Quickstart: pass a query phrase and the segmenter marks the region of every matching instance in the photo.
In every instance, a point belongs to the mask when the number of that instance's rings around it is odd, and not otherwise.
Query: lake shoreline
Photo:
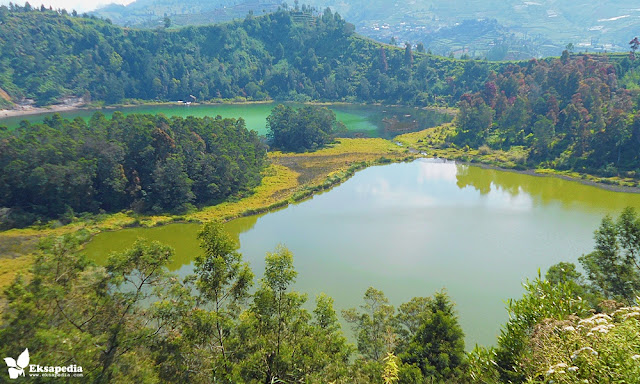
[[[115,231],[131,227],[154,227],[172,223],[185,222],[204,223],[216,219],[227,221],[242,217],[264,213],[306,200],[346,181],[356,172],[369,166],[415,159],[415,155],[408,156],[404,151],[389,140],[378,138],[366,138],[356,139],[342,138],[336,143],[326,148],[310,153],[291,153],[269,152],[270,164],[264,171],[262,183],[250,193],[212,206],[201,207],[195,211],[179,215],[147,215],[137,214],[131,211],[124,211],[92,216],[84,219],[77,219],[66,225],[53,221],[39,227],[16,228],[0,231],[0,267],[9,260],[15,260],[25,264],[14,273],[26,273],[32,259],[36,252],[39,239],[51,236],[60,236],[84,230],[88,231],[91,237],[99,232]],[[0,289],[4,289],[11,282],[13,278],[0,279]]]
[[[26,106],[21,106],[17,108],[11,109],[0,109],[0,120],[6,118],[18,117],[36,115],[51,113],[70,112],[84,110],[89,108],[84,107],[84,104],[70,104],[66,105],[58,105],[42,107]]]
[[[640,194],[640,178],[604,177],[586,173],[564,171],[546,168],[526,168],[524,164],[526,157],[526,150],[515,151],[511,150],[507,151],[495,150],[487,152],[472,148],[457,148],[446,144],[445,140],[454,128],[451,122],[439,126],[397,136],[393,140],[408,150],[413,150],[421,153],[423,157],[438,158],[455,161],[461,164],[471,165],[487,169],[514,172],[539,177],[547,176],[560,178],[568,181],[572,181],[610,191],[616,192]]]
[[[470,161],[464,161],[454,158],[452,159],[446,159],[465,165],[474,166],[485,169],[490,169],[528,175],[538,177],[554,177],[569,181],[577,182],[581,184],[595,187],[614,192],[640,194],[640,187],[634,187],[608,184],[591,180],[584,179],[558,173],[554,169],[545,170],[548,172],[540,172],[536,169],[519,169],[507,168],[496,165]]]
[[[12,109],[0,109],[0,126],[3,119],[26,116],[31,116],[52,113],[94,110],[98,112],[102,110],[108,111],[120,108],[128,108],[148,106],[171,106],[182,105],[186,107],[193,106],[238,105],[250,105],[273,104],[279,103],[281,101],[269,100],[247,101],[220,100],[216,101],[193,103],[188,105],[182,102],[160,102],[146,101],[138,103],[131,103],[117,104],[99,107],[94,106],[81,102],[46,106],[44,107],[22,106]],[[610,184],[603,182],[586,179],[582,177],[596,177],[585,173],[578,176],[573,176],[557,173],[561,171],[547,168],[543,173],[536,169],[517,169],[471,160],[462,159],[457,156],[440,156],[436,148],[427,148],[434,151],[437,157],[483,168],[520,173],[538,177],[551,176],[570,181],[575,181],[582,184],[596,187],[615,192],[630,193],[640,193],[640,187],[627,186]],[[365,106],[369,105],[394,108],[393,107],[413,108],[408,106],[396,105],[383,105],[379,103],[322,102],[318,101],[311,101],[300,104],[321,106],[340,105],[346,105]],[[446,108],[434,106],[428,107],[412,107],[417,109],[430,110],[454,116],[458,110],[454,108]],[[419,152],[420,148],[407,147],[407,149]]]
[[[38,115],[52,113],[81,111],[94,110],[97,112],[104,110],[112,110],[122,108],[128,108],[150,106],[172,106],[181,105],[186,107],[190,106],[211,105],[254,105],[275,103],[273,100],[267,100],[265,101],[239,101],[227,102],[223,101],[217,102],[192,103],[190,104],[174,102],[148,102],[132,103],[116,104],[104,106],[93,106],[89,104],[82,103],[51,105],[42,107],[26,106],[21,106],[11,109],[0,109],[0,121],[5,118],[11,118],[16,117]]]
[[[195,102],[188,104],[184,102],[172,101],[164,101],[160,102],[149,101],[133,102],[101,106],[92,105],[82,102],[63,104],[50,105],[41,107],[37,107],[29,105],[23,106],[16,106],[11,109],[0,109],[0,126],[3,119],[15,118],[57,113],[64,112],[87,111],[109,111],[121,108],[129,108],[149,106],[157,107],[168,106],[183,106],[187,107],[194,106],[233,106],[275,104],[273,105],[291,103],[296,104],[316,106],[376,106],[394,108],[410,108],[428,111],[433,111],[451,116],[455,116],[458,112],[455,108],[432,106],[422,107],[390,104],[372,103],[342,102],[331,102],[317,101],[299,102],[275,100],[262,100],[248,101],[226,100],[213,100],[215,101]]]

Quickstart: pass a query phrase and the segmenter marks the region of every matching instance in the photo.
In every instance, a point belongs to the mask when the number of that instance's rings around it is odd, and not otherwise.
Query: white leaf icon
[[[5,357],[7,358],[4,358],[5,362],[6,363],[8,367],[12,367],[15,368],[17,367],[17,363],[16,362],[13,358],[9,357]]]
[[[29,365],[29,353],[27,347],[20,355],[18,358],[17,362],[17,366],[20,368],[24,369],[25,368]]]
[[[17,379],[20,374],[24,374],[24,372],[22,369],[10,368],[12,367],[8,368],[10,378],[13,379]]]

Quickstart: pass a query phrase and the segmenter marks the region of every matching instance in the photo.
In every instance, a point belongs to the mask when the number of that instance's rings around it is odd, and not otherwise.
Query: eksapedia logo
[[[4,358],[8,368],[10,379],[16,379],[20,376],[25,376],[25,369],[29,366],[29,376],[42,377],[83,377],[83,368],[74,364],[67,366],[42,366],[35,364],[29,364],[30,358],[28,349],[25,349],[16,360],[10,357]]]
[[[11,379],[16,379],[20,376],[25,376],[24,370],[29,364],[29,352],[26,348],[20,355],[17,360],[17,361],[10,357],[5,357],[4,359],[8,367],[9,375]]]

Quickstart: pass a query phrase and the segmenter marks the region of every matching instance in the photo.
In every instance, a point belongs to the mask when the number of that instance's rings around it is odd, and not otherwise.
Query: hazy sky
[[[51,6],[55,9],[67,9],[69,12],[74,9],[79,12],[84,12],[91,11],[99,7],[110,3],[127,4],[133,2],[133,0],[30,0],[29,3],[33,6],[40,7],[41,3],[47,7]],[[25,0],[13,0],[14,4],[24,5]],[[0,4],[8,5],[11,0],[0,0]]]

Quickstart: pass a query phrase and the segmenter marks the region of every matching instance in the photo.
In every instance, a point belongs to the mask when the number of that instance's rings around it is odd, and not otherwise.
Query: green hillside
[[[551,0],[527,1],[516,0],[500,1],[451,1],[433,0],[425,1],[389,2],[381,0],[363,1],[310,0],[303,2],[320,10],[330,7],[355,25],[357,33],[388,43],[393,36],[399,44],[408,41],[414,44],[421,42],[435,53],[446,55],[453,51],[457,56],[467,53],[483,57],[487,55],[496,57],[496,49],[507,50],[507,54],[497,58],[525,58],[559,55],[568,43],[572,43],[582,51],[625,51],[627,43],[637,32],[636,27],[640,13],[636,3],[630,0],[593,2],[589,1],[567,2],[558,2]],[[97,10],[96,15],[109,18],[120,25],[154,27],[161,26],[166,15],[176,25],[204,24],[242,18],[250,11],[256,15],[275,10],[283,4],[270,0],[231,1],[221,0],[206,3],[198,0],[177,1],[173,0],[138,0],[126,6],[111,5]],[[486,31],[478,31],[472,23],[482,23]]]
[[[105,21],[19,7],[1,7],[0,12],[0,85],[16,103],[34,102],[39,105],[55,104],[69,97],[81,97],[87,102],[122,103],[125,99],[202,101],[220,99],[251,100],[280,99],[300,101],[316,100],[381,102],[425,105],[434,103],[453,105],[463,92],[478,90],[486,75],[486,68],[478,72],[476,63],[452,60],[380,44],[355,34],[353,26],[328,10],[319,17],[285,10],[259,17],[251,17],[224,24],[171,29],[145,30],[124,28]]]

